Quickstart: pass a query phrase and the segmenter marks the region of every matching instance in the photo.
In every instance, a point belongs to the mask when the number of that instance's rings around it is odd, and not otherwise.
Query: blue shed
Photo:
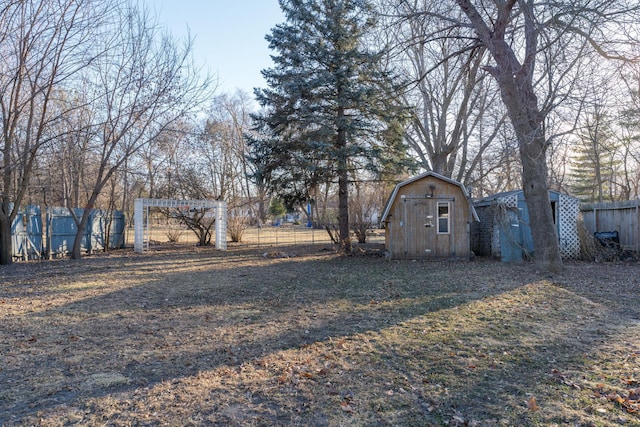
[[[503,261],[519,261],[529,258],[534,253],[532,235],[529,223],[529,215],[523,191],[516,190],[495,194],[475,201],[474,205],[480,221],[472,224],[471,241],[472,249],[475,254],[481,256],[491,256],[499,258]],[[578,229],[579,208],[580,204],[578,199],[551,189],[549,193],[549,198],[560,246],[561,255],[563,259],[576,259],[580,257],[580,239]]]

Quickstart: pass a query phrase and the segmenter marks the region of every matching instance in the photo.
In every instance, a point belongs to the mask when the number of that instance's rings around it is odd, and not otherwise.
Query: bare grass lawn
[[[0,426],[113,425],[219,425],[256,426],[295,425],[330,426],[348,425],[397,426],[640,426],[640,266],[635,263],[570,263],[563,274],[548,277],[527,264],[507,264],[481,259],[470,262],[429,262],[389,261],[373,256],[340,257],[322,246],[268,249],[232,249],[224,253],[210,249],[177,247],[138,255],[125,251],[81,259],[12,265],[0,271]]]

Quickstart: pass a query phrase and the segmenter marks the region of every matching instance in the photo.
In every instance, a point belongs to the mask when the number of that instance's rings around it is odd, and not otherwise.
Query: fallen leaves
[[[336,348],[339,349],[343,350],[347,348],[345,339],[339,339],[335,344]]]
[[[551,373],[552,377],[562,384],[577,390],[580,390],[581,388],[579,385],[567,378],[567,376],[560,371],[556,369],[553,369]]]
[[[116,419],[122,424],[180,423],[190,417],[208,425],[264,425],[287,424],[324,425],[413,425],[458,427],[524,425],[529,418],[540,425],[550,425],[550,420],[570,419],[581,425],[614,425],[622,415],[635,421],[640,389],[638,367],[640,325],[611,318],[608,308],[577,297],[587,292],[576,272],[584,266],[571,266],[562,286],[535,282],[528,267],[489,262],[453,264],[429,263],[366,264],[354,259],[326,260],[326,255],[293,258],[280,265],[252,250],[249,259],[241,253],[187,252],[180,259],[171,254],[140,257],[101,284],[100,293],[72,291],[58,283],[38,285],[43,275],[29,279],[39,293],[20,295],[23,311],[46,307],[40,314],[13,315],[14,300],[0,299],[6,343],[2,376],[10,380],[10,391],[0,389],[0,420],[12,407],[28,409],[45,420],[26,418],[22,424],[98,424],[105,419]],[[616,280],[604,287],[591,288],[606,297],[619,291]],[[87,414],[67,404],[76,398],[87,402]],[[60,261],[61,281],[71,280],[66,271],[75,266]],[[94,270],[85,267],[99,260],[87,258],[82,268],[92,281]],[[597,381],[612,382],[593,395]],[[623,324],[625,335],[613,334]],[[637,269],[627,271],[635,281]],[[172,273],[160,275],[158,266]],[[62,404],[53,408],[53,398]],[[566,291],[573,285],[579,292]]]
[[[607,396],[607,398],[617,404],[617,405],[631,414],[637,414],[640,410],[640,388],[636,388],[638,389],[629,390],[626,397],[621,396],[618,394],[613,393]]]
[[[634,401],[640,401],[640,388],[635,388],[637,389],[631,390],[629,392],[628,399]]]
[[[349,401],[345,400],[343,400],[340,405],[340,407],[343,412],[350,413],[354,412],[353,406],[351,405]]]
[[[604,399],[613,403],[623,409],[628,413],[632,414],[636,414],[640,412],[640,388],[631,389],[626,391],[626,396],[618,392],[611,390],[607,390],[605,384],[598,383],[593,391],[595,397],[597,398]],[[622,381],[625,383],[626,379]]]
[[[353,413],[355,408],[353,401],[353,393],[349,392],[346,392],[343,396],[343,398],[340,404],[340,407],[343,412],[348,413]]]

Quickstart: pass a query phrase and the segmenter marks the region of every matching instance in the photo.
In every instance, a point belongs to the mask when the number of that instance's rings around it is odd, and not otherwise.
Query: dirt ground
[[[339,257],[327,246],[216,250],[181,246],[158,248],[140,256],[127,250],[84,258],[12,265],[0,270],[0,426],[128,425],[346,426],[350,425],[429,426],[640,426],[640,265],[636,263],[568,263],[563,273],[551,276],[537,272],[531,263],[509,264],[479,258],[469,262],[427,261],[388,261],[369,250],[352,257]]]

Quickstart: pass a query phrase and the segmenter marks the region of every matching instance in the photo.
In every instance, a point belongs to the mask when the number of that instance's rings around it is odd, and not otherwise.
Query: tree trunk
[[[82,240],[88,221],[91,212],[91,208],[85,208],[81,219],[77,226],[77,231],[75,236],[71,254],[71,259],[81,259],[81,248]]]
[[[470,0],[456,0],[462,11],[466,14],[483,45],[489,50],[496,64],[495,66],[486,66],[485,69],[491,73],[499,85],[501,97],[513,125],[518,142],[522,166],[522,178],[523,190],[528,209],[534,249],[534,258],[537,265],[546,271],[559,271],[562,267],[558,239],[552,215],[548,193],[546,155],[547,142],[545,137],[544,124],[545,118],[538,105],[537,97],[533,86],[538,33],[538,29],[532,19],[533,11],[530,7],[531,3],[524,4],[529,8],[522,13],[524,17],[524,56],[521,64],[515,53],[511,42],[506,39],[507,28],[512,22],[510,18],[516,5],[524,2],[509,1],[495,3],[498,6],[495,21],[484,21],[482,16]]]
[[[348,172],[345,165],[338,178],[339,201],[338,199],[339,215],[339,247],[340,252],[348,254],[351,253],[351,244],[349,222],[349,211],[348,206],[349,202],[348,187]]]
[[[203,247],[207,246],[207,236],[208,234],[206,229],[202,227],[198,227],[198,230],[199,246]]]
[[[0,265],[8,265],[13,262],[12,253],[11,223],[11,221],[4,215],[0,215]]]
[[[351,254],[351,244],[349,224],[349,186],[348,166],[346,150],[347,141],[346,130],[343,128],[338,128],[336,145],[337,151],[338,196],[339,222],[339,251],[342,253]],[[345,112],[343,107],[338,107],[337,122],[341,123],[344,119]]]
[[[265,204],[266,196],[266,190],[264,184],[257,184],[258,196],[258,214],[259,224],[262,225],[266,223],[267,217],[267,212]]]
[[[559,249],[559,242],[548,193],[546,156],[547,146],[543,125],[543,119],[538,109],[535,95],[531,86],[522,82],[518,85],[512,82],[506,83],[502,78],[501,89],[503,101],[507,107],[518,140],[519,150],[522,167],[522,186],[529,214],[529,223],[531,230],[534,249],[534,259],[539,268],[556,273],[562,269],[562,262]]]
[[[520,144],[520,153],[522,164],[522,178],[523,190],[529,214],[530,227],[533,238],[534,252],[534,260],[539,267],[547,271],[556,272],[562,270],[562,263],[559,248],[559,242],[548,193],[546,156],[544,148],[545,140],[544,136],[539,136],[528,144]]]

